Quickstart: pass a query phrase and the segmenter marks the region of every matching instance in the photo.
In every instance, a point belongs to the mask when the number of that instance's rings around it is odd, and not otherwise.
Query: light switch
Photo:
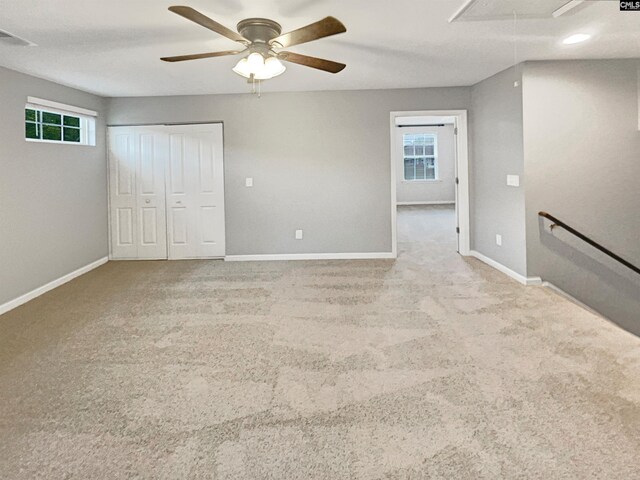
[[[247,187],[253,187],[253,178],[247,177],[245,181],[246,188]]]
[[[520,179],[519,175],[507,175],[507,184],[508,186],[519,187],[520,185]]]
[[[496,243],[498,246],[502,246],[502,236],[500,234],[496,234]]]
[[[303,238],[303,230],[296,230],[295,233],[295,239],[300,240],[304,239]]]

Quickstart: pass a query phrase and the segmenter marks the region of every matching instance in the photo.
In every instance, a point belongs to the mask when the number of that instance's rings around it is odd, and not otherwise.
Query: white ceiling
[[[249,17],[267,17],[278,21],[286,32],[332,14],[347,26],[347,33],[296,47],[289,50],[347,63],[347,68],[337,76],[288,63],[288,71],[280,77],[263,83],[263,91],[293,91],[398,88],[471,85],[518,62],[525,60],[550,59],[640,57],[640,12],[619,12],[618,1],[588,1],[560,18],[509,20],[473,21],[447,23],[449,19],[466,0],[111,0],[0,0],[0,28],[35,43],[37,47],[21,47],[0,42],[0,65],[105,96],[173,95],[247,92],[250,86],[230,70],[239,57],[226,57],[171,64],[159,61],[159,57],[231,49],[239,45],[167,11],[171,4],[187,4],[234,30],[238,20]],[[593,39],[583,44],[564,46],[561,38],[576,32],[592,33]],[[533,0],[500,0],[522,5]]]

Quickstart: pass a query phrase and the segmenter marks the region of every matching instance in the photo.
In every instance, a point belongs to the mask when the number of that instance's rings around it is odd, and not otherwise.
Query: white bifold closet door
[[[151,127],[110,127],[109,132],[109,164],[111,253],[113,259],[167,259],[165,180],[165,168],[168,140],[165,134]]]
[[[169,139],[169,154],[167,180],[168,238],[170,259],[203,258],[221,257],[225,255],[224,179],[223,174],[223,137],[221,124],[204,124],[202,125],[179,125],[166,127]]]
[[[147,126],[139,127],[109,127],[110,198],[111,216],[111,253],[113,259],[160,259],[219,258],[225,255],[224,187],[223,164],[223,141],[221,124]]]

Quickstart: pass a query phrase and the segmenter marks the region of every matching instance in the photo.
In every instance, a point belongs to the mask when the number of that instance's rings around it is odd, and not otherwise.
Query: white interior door
[[[167,259],[167,252],[165,185],[165,169],[167,148],[167,137],[160,127],[109,127],[109,168],[111,255],[115,259]]]
[[[205,258],[216,258],[225,256],[224,178],[223,161],[223,136],[221,124],[202,124],[200,125],[180,125],[164,127],[168,135],[169,153],[167,176],[168,259]]]

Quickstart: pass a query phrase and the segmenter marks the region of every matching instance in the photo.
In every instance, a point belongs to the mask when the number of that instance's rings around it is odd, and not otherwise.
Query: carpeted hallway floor
[[[229,263],[214,261],[164,262],[112,262],[0,317],[0,479],[328,479],[640,479],[640,340],[545,289],[522,286],[480,262],[455,254],[452,209],[407,207],[399,212],[400,258],[396,261],[348,261]]]

